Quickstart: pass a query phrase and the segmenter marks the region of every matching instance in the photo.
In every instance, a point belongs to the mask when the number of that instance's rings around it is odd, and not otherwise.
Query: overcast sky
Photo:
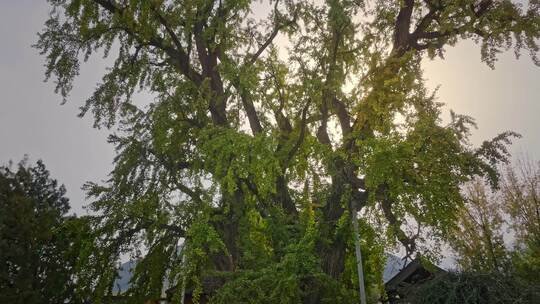
[[[45,1],[27,0],[0,0],[0,164],[5,164],[10,160],[17,162],[27,153],[32,161],[42,159],[54,177],[66,185],[73,210],[78,213],[83,213],[84,195],[80,188],[84,182],[105,180],[112,166],[113,150],[106,142],[107,132],[93,129],[91,117],[77,118],[78,108],[92,92],[96,82],[100,80],[105,64],[99,57],[92,60],[84,67],[67,104],[60,106],[61,98],[53,92],[53,84],[43,82],[44,76],[43,59],[31,46],[36,40],[36,35],[48,15],[48,7]],[[472,43],[464,42],[449,50],[444,61],[439,59],[425,64],[425,75],[431,88],[440,85],[439,100],[458,113],[470,115],[476,119],[479,127],[473,134],[473,143],[478,144],[483,140],[492,137],[505,130],[513,130],[524,136],[512,146],[513,155],[526,154],[532,159],[540,160],[540,134],[538,124],[540,113],[540,69],[525,55],[517,61],[512,52],[502,54],[495,71],[481,63],[479,49]]]

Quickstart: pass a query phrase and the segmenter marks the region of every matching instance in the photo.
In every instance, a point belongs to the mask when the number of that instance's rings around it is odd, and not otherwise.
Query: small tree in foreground
[[[467,141],[472,118],[454,114],[448,124],[440,119],[442,106],[424,86],[421,61],[443,56],[445,48],[467,38],[480,44],[482,60],[493,67],[498,52],[513,46],[517,54],[524,49],[536,60],[540,5],[535,1],[527,7],[508,0],[419,1],[411,0],[381,1],[302,1],[196,0],[190,1],[50,0],[52,11],[36,45],[46,59],[46,76],[55,79],[56,89],[66,100],[82,61],[97,53],[116,57],[82,110],[94,114],[96,127],[117,127],[122,131],[110,138],[117,148],[117,155],[109,183],[87,185],[88,194],[95,198],[90,207],[98,214],[92,219],[94,249],[87,254],[81,283],[93,293],[96,303],[111,294],[118,260],[127,254],[140,257],[128,295],[133,302],[159,297],[165,278],[178,286],[185,282],[197,298],[207,277],[225,276],[227,284],[217,291],[214,301],[230,304],[240,297],[256,302],[285,303],[358,302],[351,216],[360,210],[367,286],[381,284],[382,246],[399,241],[411,255],[421,237],[404,229],[409,220],[430,231],[433,238],[446,238],[463,203],[459,186],[477,175],[487,175],[494,184],[499,180],[494,165],[507,159],[506,145],[513,133],[504,133],[474,149]],[[145,108],[137,105],[132,99],[139,88],[154,97]],[[177,245],[185,239],[184,258],[178,254]]]

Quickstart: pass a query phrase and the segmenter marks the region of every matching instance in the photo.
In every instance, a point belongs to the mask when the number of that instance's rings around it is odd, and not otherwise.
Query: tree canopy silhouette
[[[52,179],[41,160],[31,167],[23,159],[15,172],[9,167],[0,166],[0,303],[83,303],[76,293],[75,277],[81,239],[79,232],[84,231],[84,218],[78,219],[67,215],[69,205],[64,186],[59,186],[56,180]]]

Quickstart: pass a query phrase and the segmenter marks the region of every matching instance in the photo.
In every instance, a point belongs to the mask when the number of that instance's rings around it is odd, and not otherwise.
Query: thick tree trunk
[[[244,210],[244,195],[241,190],[237,190],[234,195],[224,198],[228,207],[226,212],[220,211],[217,221],[212,222],[212,224],[220,236],[224,243],[227,250],[227,254],[224,252],[215,253],[212,257],[213,262],[217,271],[235,271],[237,267],[240,256],[240,251],[238,247],[237,241],[239,233],[239,221],[242,217]]]
[[[324,218],[319,223],[319,237],[316,250],[320,259],[322,270],[328,275],[334,279],[339,280],[344,272],[345,264],[346,236],[338,234],[336,230],[339,219],[345,210],[342,206],[341,201],[341,193],[343,189],[340,183],[334,183],[334,189],[328,199],[324,208],[323,213]],[[319,286],[312,286],[310,290],[305,290],[310,293],[304,300],[304,304],[312,304],[321,303],[321,299],[323,295]]]
[[[338,231],[338,222],[346,210],[360,210],[365,204],[367,200],[367,193],[359,191],[364,187],[363,180],[357,178],[353,166],[346,161],[342,160],[337,160],[334,166],[338,169],[332,180],[332,189],[323,210],[324,219],[320,227],[320,240],[317,248],[321,261],[323,271],[335,280],[342,280],[342,276],[345,269],[345,260],[347,241],[349,234],[346,230],[342,231]],[[319,303],[317,301],[309,303]]]
[[[332,179],[333,188],[323,209],[323,220],[320,224],[320,240],[318,245],[318,249],[322,264],[323,271],[334,279],[339,279],[344,269],[344,265],[346,241],[345,236],[337,233],[336,229],[340,218],[343,214],[345,210],[342,203],[342,197],[346,187],[347,181],[343,178],[342,174],[339,174]]]

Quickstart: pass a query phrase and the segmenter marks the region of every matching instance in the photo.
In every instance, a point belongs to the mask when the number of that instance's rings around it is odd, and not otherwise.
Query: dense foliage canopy
[[[118,261],[125,255],[140,258],[128,295],[136,302],[160,296],[165,281],[203,292],[203,278],[220,276],[228,282],[214,294],[214,302],[292,303],[357,302],[355,262],[351,216],[360,211],[361,238],[368,291],[372,297],[377,297],[384,247],[400,241],[410,256],[422,241],[445,238],[455,223],[456,213],[463,203],[459,186],[476,176],[487,176],[494,186],[499,181],[494,165],[507,159],[506,145],[513,133],[504,133],[476,148],[467,141],[473,119],[452,113],[449,123],[441,119],[442,106],[425,87],[420,63],[427,58],[443,57],[445,47],[470,38],[480,45],[481,60],[494,67],[497,53],[513,47],[517,55],[527,50],[536,64],[540,31],[540,3],[533,1],[526,7],[508,0],[297,1],[199,0],[49,0],[52,10],[36,45],[46,59],[46,75],[55,81],[57,90],[66,100],[83,61],[94,55],[114,56],[114,61],[81,110],[93,114],[96,127],[111,127],[118,131],[110,139],[117,147],[115,167],[107,184],[87,184],[88,194],[96,199],[90,206],[96,212],[91,222],[94,238],[81,257],[84,271],[80,280],[97,303],[111,293]],[[133,101],[140,89],[152,97],[145,107]],[[177,245],[184,240],[185,249],[180,256]]]

